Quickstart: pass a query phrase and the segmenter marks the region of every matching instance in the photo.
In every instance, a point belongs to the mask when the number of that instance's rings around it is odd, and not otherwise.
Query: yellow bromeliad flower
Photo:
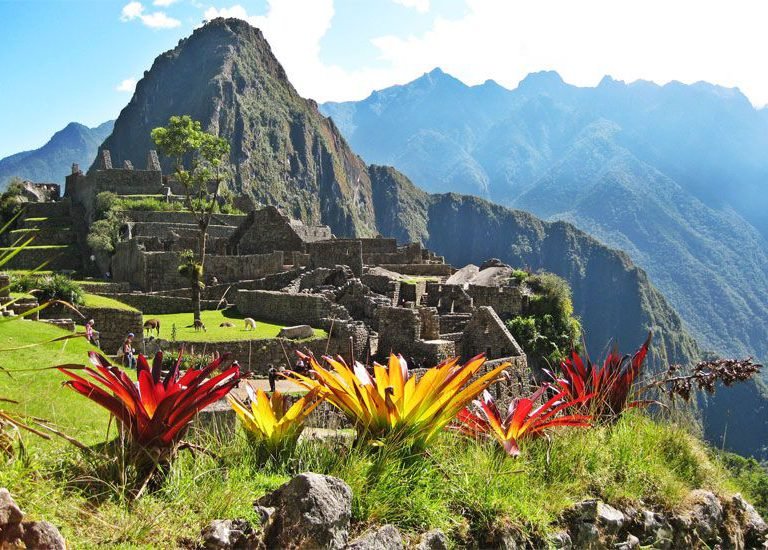
[[[287,396],[277,391],[273,392],[271,396],[259,388],[255,393],[250,386],[246,384],[246,388],[250,401],[250,407],[236,397],[229,395],[228,400],[242,423],[249,437],[255,443],[262,446],[270,455],[274,456],[285,450],[291,450],[295,445],[304,428],[304,423],[309,415],[322,401],[319,389],[309,391],[306,395],[299,399],[289,408]]]
[[[310,357],[310,363],[316,379],[290,372],[289,377],[309,390],[321,389],[323,397],[342,411],[356,427],[359,437],[379,442],[383,440],[410,441],[417,445],[426,444],[440,431],[468,404],[499,378],[501,374],[510,364],[506,363],[475,379],[485,362],[484,355],[477,356],[463,365],[458,364],[458,358],[449,359],[430,369],[418,380],[409,374],[407,364],[402,356],[390,355],[387,367],[374,363],[372,377],[362,364],[356,363],[352,369],[341,359],[325,358],[332,370],[327,370]]]

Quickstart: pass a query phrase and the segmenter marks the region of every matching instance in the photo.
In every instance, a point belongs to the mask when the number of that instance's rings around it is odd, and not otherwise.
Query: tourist
[[[123,365],[129,368],[136,368],[135,348],[133,348],[133,342],[134,334],[129,332],[122,346],[123,361]]]
[[[86,337],[89,342],[98,348],[100,347],[99,340],[97,333],[94,329],[95,321],[92,319],[90,319],[85,326]]]
[[[276,391],[276,381],[277,371],[273,364],[268,364],[268,377],[270,389],[270,392],[273,393]]]

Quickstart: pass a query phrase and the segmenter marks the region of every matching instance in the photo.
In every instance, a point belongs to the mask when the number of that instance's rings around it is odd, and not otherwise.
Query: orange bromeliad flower
[[[509,364],[505,363],[485,374],[477,376],[485,362],[484,356],[477,356],[461,366],[457,358],[449,359],[430,369],[418,380],[409,373],[407,363],[402,356],[390,355],[387,367],[374,362],[372,376],[360,362],[350,368],[342,359],[324,358],[331,368],[326,370],[312,358],[308,358],[316,379],[296,373],[289,373],[289,377],[309,390],[320,388],[325,399],[345,413],[355,426],[361,438],[378,442],[382,440],[410,441],[418,445],[426,444],[449,423],[453,420],[459,411],[497,380]]]

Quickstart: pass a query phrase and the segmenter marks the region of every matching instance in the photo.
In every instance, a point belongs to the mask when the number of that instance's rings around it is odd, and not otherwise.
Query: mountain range
[[[10,180],[15,177],[36,182],[63,183],[65,176],[70,173],[72,163],[76,163],[85,168],[90,165],[95,157],[97,148],[112,131],[114,121],[108,121],[93,128],[74,122],[69,123],[66,127],[54,134],[47,143],[38,149],[16,153],[0,160],[0,191],[4,190]]]
[[[355,140],[354,110],[348,105],[330,118],[325,118],[314,101],[302,98],[292,86],[261,32],[240,19],[214,19],[179,42],[177,47],[160,55],[137,85],[133,97],[117,118],[112,133],[100,147],[109,150],[116,167],[128,160],[141,167],[152,144],[148,135],[152,128],[166,124],[171,115],[188,114],[230,142],[233,177],[228,185],[242,203],[275,205],[306,222],[327,224],[338,237],[386,235],[403,242],[419,241],[456,265],[479,263],[493,256],[516,266],[551,271],[564,277],[572,286],[576,313],[581,317],[589,348],[601,351],[612,338],[626,350],[641,343],[649,329],[655,333],[653,365],[660,368],[670,362],[690,363],[701,353],[672,306],[625,253],[605,245],[567,221],[544,221],[526,212],[490,203],[469,187],[471,194],[433,193],[435,186],[422,190],[394,167],[366,163],[348,144],[344,134]],[[483,109],[466,106],[467,122],[450,140],[481,139],[477,124],[489,126],[493,123]],[[768,432],[756,423],[753,437],[736,450],[753,453]],[[489,82],[488,95],[501,104],[506,102],[506,90]],[[753,412],[760,402],[752,394],[732,406]],[[449,175],[450,169],[438,163],[434,170]],[[443,132],[452,133],[452,122],[447,118]],[[421,143],[427,153],[433,142],[425,138]],[[391,137],[390,148],[398,147],[398,137]],[[717,439],[721,433],[710,432],[710,439]],[[472,180],[456,175],[455,182]],[[447,117],[452,102],[445,100]],[[414,108],[413,116],[418,118],[421,108]],[[419,155],[418,144],[414,143],[414,155]],[[370,161],[370,150],[361,149]]]
[[[739,91],[702,83],[685,85],[675,82],[662,86],[643,81],[627,84],[606,77],[595,88],[580,88],[567,84],[554,72],[532,73],[511,91],[492,81],[470,87],[437,68],[411,83],[376,91],[363,101],[323,104],[320,111],[332,117],[352,147],[369,162],[395,165],[418,185],[432,192],[467,192],[553,220],[565,220],[612,247],[626,251],[635,263],[644,268],[704,347],[717,352],[768,358],[768,216],[764,216],[768,201],[768,111],[755,109]]]

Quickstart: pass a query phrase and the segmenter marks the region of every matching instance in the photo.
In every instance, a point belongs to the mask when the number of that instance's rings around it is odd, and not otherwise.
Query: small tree
[[[228,171],[225,162],[229,155],[230,147],[226,140],[202,130],[200,122],[194,120],[188,115],[171,117],[167,126],[152,129],[151,137],[161,153],[173,159],[174,163],[174,177],[184,186],[186,207],[196,216],[199,231],[198,238],[198,248],[196,256],[183,258],[181,267],[190,277],[195,321],[200,319],[200,302],[204,271],[207,234],[211,219],[219,198],[221,185]]]

